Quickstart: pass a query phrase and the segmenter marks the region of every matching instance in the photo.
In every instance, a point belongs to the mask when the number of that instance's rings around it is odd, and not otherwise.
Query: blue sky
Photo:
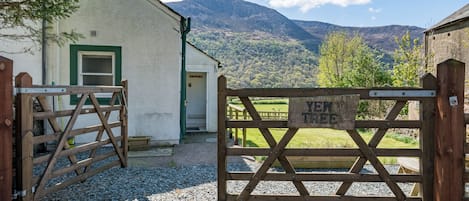
[[[469,3],[469,0],[246,0],[275,9],[290,19],[309,20],[320,21],[345,26],[379,26],[396,24],[418,26],[423,28],[427,28],[435,24],[458,9]],[[163,2],[176,1],[181,0],[162,0]]]
[[[249,1],[275,9],[289,18],[293,19],[310,20],[326,22],[344,26],[378,26],[395,24],[404,25],[412,25],[427,28],[435,24],[458,9],[469,3],[467,0],[247,0]]]

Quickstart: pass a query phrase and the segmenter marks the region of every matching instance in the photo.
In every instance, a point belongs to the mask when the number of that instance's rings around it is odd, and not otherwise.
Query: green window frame
[[[79,85],[79,78],[81,75],[79,64],[80,54],[82,52],[92,52],[109,53],[113,54],[114,61],[113,78],[115,86],[120,86],[122,78],[122,51],[120,46],[108,46],[86,45],[79,45],[75,44],[70,46],[70,85]],[[77,95],[72,95],[69,103],[73,105],[78,103],[79,99]],[[98,98],[99,104],[109,104],[111,98]],[[90,100],[87,100],[86,104],[91,104]]]

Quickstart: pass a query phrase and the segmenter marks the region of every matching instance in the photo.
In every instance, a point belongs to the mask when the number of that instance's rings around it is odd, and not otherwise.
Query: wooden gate
[[[127,91],[127,82],[123,81],[122,86],[110,87],[57,86],[33,86],[31,77],[26,73],[20,73],[16,78],[16,134],[15,138],[16,154],[16,196],[18,200],[37,200],[49,193],[53,192],[72,184],[83,181],[91,176],[115,166],[127,167],[127,113],[126,109]],[[50,105],[63,96],[67,98],[74,96],[79,100],[73,108],[56,108]],[[36,136],[33,135],[33,120],[43,120],[48,122],[50,133]],[[84,134],[95,135],[95,141],[77,146],[72,146],[68,143],[68,139]],[[80,118],[96,118],[96,125],[89,125],[79,128],[76,122]],[[40,154],[34,154],[33,147],[38,144],[45,144],[48,148],[48,152]],[[110,100],[103,106],[97,96],[108,93]],[[33,101],[37,101],[39,108],[33,112]],[[106,145],[111,145],[112,148],[99,150]],[[58,165],[61,160],[67,164]]]
[[[323,201],[344,200],[353,200],[360,201],[367,200],[380,201],[397,200],[401,201],[434,200],[462,200],[464,193],[463,176],[464,166],[458,165],[464,163],[463,148],[463,141],[453,143],[443,140],[452,137],[456,140],[463,138],[465,132],[455,131],[464,126],[463,116],[461,110],[463,98],[460,93],[460,77],[464,77],[464,64],[457,63],[451,60],[438,66],[440,80],[427,73],[421,80],[421,88],[394,88],[348,89],[336,88],[318,89],[227,89],[226,84],[226,77],[220,77],[218,83],[219,96],[218,103],[219,114],[218,119],[218,200],[319,200]],[[361,100],[388,100],[393,101],[393,105],[383,120],[355,120],[355,129],[347,130],[348,135],[352,138],[358,149],[286,148],[286,146],[295,135],[299,128],[289,128],[286,121],[263,120],[249,98],[251,97],[306,97],[345,95],[352,94],[359,95]],[[356,161],[347,173],[307,172],[297,173],[286,156],[349,156],[356,157]],[[270,148],[260,148],[226,147],[226,132],[227,128],[258,128],[268,144]],[[377,148],[387,132],[394,128],[406,128],[419,130],[419,148],[415,149],[387,148]],[[420,172],[413,174],[390,174],[386,169],[378,157],[418,157],[420,164]],[[241,172],[227,171],[227,156],[267,156],[261,167],[256,172]],[[261,181],[288,181],[293,183],[297,191],[297,195],[253,195],[252,192]],[[354,182],[380,182],[386,184],[391,191],[393,196],[374,195],[370,196],[354,196],[346,194]],[[231,120],[226,118],[227,97],[238,97],[253,120]],[[311,195],[310,191],[305,187],[304,182],[321,181],[341,182],[340,187],[335,191],[335,195]],[[409,101],[419,101],[420,109],[420,120],[403,120],[395,119]],[[398,183],[420,183],[420,196],[412,196],[402,190]],[[227,183],[234,180],[248,181],[241,192],[234,194],[228,194]],[[373,128],[375,132],[368,144],[358,132],[359,128]],[[280,140],[276,142],[269,128],[285,128],[286,132]],[[367,160],[373,167],[378,174],[369,174],[361,172]],[[268,171],[276,159],[285,171],[280,173]],[[446,164],[449,160],[458,166],[450,166],[455,169],[449,170]],[[456,105],[450,104],[448,97],[456,97]],[[445,143],[435,143],[434,139],[438,139]],[[440,73],[440,67],[445,70]],[[447,173],[453,171],[458,173]]]

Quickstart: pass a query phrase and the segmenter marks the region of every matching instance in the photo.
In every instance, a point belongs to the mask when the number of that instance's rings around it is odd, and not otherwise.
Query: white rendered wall
[[[21,72],[27,72],[32,76],[33,80],[33,84],[42,84],[42,54],[40,46],[42,44],[34,43],[30,40],[18,40],[2,39],[0,42],[0,56],[2,56],[12,60],[13,62],[13,76],[15,76]],[[19,30],[12,30],[6,32],[9,34],[18,34],[22,35],[23,33]],[[0,33],[5,33],[5,30],[0,30]],[[23,50],[30,49],[30,51],[26,52]]]
[[[122,78],[127,79],[129,84],[128,115],[128,130],[130,136],[151,136],[153,142],[175,144],[179,143],[180,133],[180,95],[181,45],[180,22],[179,16],[169,12],[164,8],[155,6],[159,2],[150,0],[80,0],[81,6],[79,10],[68,19],[56,24],[55,29],[59,31],[67,31],[74,30],[84,35],[85,39],[81,39],[75,44],[84,45],[111,46],[120,46],[122,50]],[[70,85],[70,43],[61,47],[54,45],[48,50],[48,66],[52,69],[49,76],[51,80],[59,84]],[[94,114],[88,118],[79,119],[79,125],[88,125],[98,121]],[[80,143],[95,140],[93,135],[76,137],[76,142]],[[68,98],[64,99],[56,106],[70,107]],[[95,31],[97,36],[91,36],[91,31]],[[114,115],[111,119],[116,120],[118,116]]]

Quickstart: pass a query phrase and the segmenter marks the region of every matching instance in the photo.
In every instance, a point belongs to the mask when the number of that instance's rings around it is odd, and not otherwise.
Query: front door
[[[202,131],[206,130],[206,111],[207,103],[206,99],[207,95],[207,88],[206,83],[207,79],[207,73],[192,73],[188,72],[187,75],[187,104],[186,119],[187,131]]]

